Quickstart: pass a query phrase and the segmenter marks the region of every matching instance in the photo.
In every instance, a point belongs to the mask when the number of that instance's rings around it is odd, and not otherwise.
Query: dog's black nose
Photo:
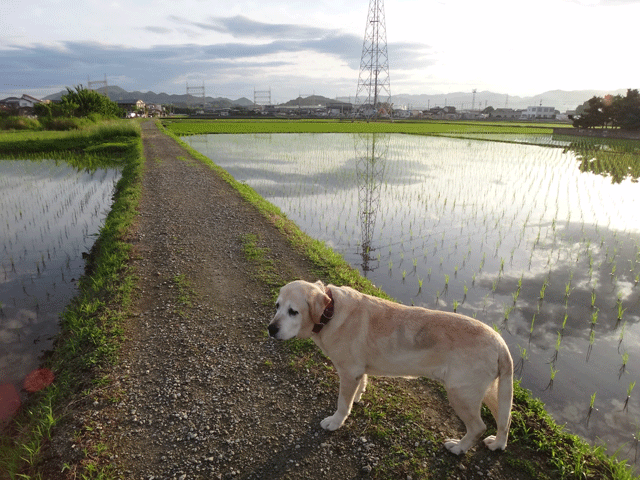
[[[268,327],[269,334],[271,337],[275,337],[279,330],[279,328],[278,326],[274,324],[270,324]]]

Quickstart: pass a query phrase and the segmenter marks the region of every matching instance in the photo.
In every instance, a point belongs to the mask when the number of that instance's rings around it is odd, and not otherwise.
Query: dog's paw
[[[491,450],[499,450],[497,449],[504,450],[506,447],[506,442],[497,442],[495,436],[491,435],[491,436],[486,437],[483,441],[486,446]]]
[[[460,440],[456,439],[446,439],[444,443],[444,446],[452,453],[458,455],[462,454],[460,453],[465,453],[466,450],[461,447],[460,444]]]
[[[341,419],[335,415],[326,418],[321,421],[320,424],[323,429],[330,431],[334,431],[341,427],[345,419]]]

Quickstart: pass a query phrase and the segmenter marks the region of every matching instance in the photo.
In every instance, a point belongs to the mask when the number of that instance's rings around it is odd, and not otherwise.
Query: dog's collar
[[[326,286],[325,291],[326,295],[330,298],[330,301],[326,307],[320,319],[320,322],[315,324],[312,331],[315,333],[319,333],[326,324],[330,321],[334,314],[334,300],[330,289]]]

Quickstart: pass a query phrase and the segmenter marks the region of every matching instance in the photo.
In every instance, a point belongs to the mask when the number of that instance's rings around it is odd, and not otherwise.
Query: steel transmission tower
[[[186,84],[186,94],[189,95],[196,97],[196,95],[201,95],[202,97],[202,104],[203,112],[206,106],[205,85],[203,80],[202,86],[193,86],[189,86],[188,81]]]
[[[108,90],[107,77],[105,73],[104,81],[91,81],[89,76],[88,78],[87,85],[87,89],[90,90],[100,91],[100,89],[102,89],[102,93],[106,96],[108,97]]]
[[[390,82],[388,60],[385,17],[383,0],[370,0],[362,51],[359,76],[354,109],[356,115],[363,116],[368,119],[373,119],[383,116],[391,116],[391,105]]]

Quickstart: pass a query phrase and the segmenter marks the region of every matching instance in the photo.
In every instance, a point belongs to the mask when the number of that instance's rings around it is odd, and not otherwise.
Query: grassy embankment
[[[225,171],[180,140],[178,136],[206,133],[269,133],[386,132],[419,134],[482,133],[500,134],[551,133],[551,128],[480,123],[459,124],[411,123],[377,124],[333,122],[240,121],[187,122],[165,121],[166,131],[199,159],[215,170],[277,226],[290,240],[294,247],[303,251],[319,268],[318,274],[328,282],[340,285],[350,285],[369,294],[387,297],[384,293],[375,287],[324,244],[305,235],[276,207],[265,200],[245,184],[237,182]],[[509,467],[532,478],[554,478],[625,479],[636,478],[622,460],[606,455],[604,446],[591,446],[577,436],[569,434],[556,424],[545,410],[544,405],[516,382],[509,447],[504,453],[504,461]],[[407,475],[416,475],[420,478],[445,478],[459,474],[459,462],[441,458],[439,439],[421,423],[421,399],[402,388],[384,382],[370,387],[366,395],[373,400],[372,406],[352,414],[364,416],[369,426],[363,433],[388,443],[390,453],[373,473],[376,478],[403,478]],[[290,345],[297,358],[294,364],[321,375],[326,375],[325,364],[310,341],[291,341]],[[257,239],[247,238],[245,247],[259,266],[261,279],[270,279],[274,290],[287,280],[269,276],[273,268],[255,245]],[[421,381],[424,386],[442,397],[446,396],[443,390],[432,382]],[[487,411],[483,411],[486,423],[491,426],[493,421]]]
[[[122,317],[129,304],[134,282],[133,275],[128,269],[130,246],[125,239],[128,229],[135,217],[139,197],[142,162],[142,148],[139,125],[129,122],[117,121],[90,125],[87,129],[71,132],[0,132],[0,161],[22,158],[64,161],[79,169],[92,169],[100,167],[122,168],[122,176],[116,187],[114,202],[91,252],[87,271],[78,284],[79,293],[61,315],[61,329],[53,354],[46,359],[44,366],[55,372],[56,381],[44,390],[31,395],[0,439],[0,478],[41,478],[37,471],[41,448],[47,442],[53,428],[65,415],[64,406],[74,399],[83,398],[89,381],[98,386],[103,380],[96,368],[115,360],[121,334]],[[86,467],[90,479],[91,463],[88,459]]]

